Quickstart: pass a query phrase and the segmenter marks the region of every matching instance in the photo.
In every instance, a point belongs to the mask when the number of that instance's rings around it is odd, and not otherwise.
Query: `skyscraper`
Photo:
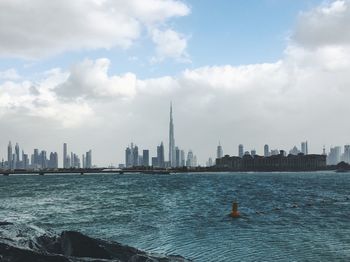
[[[269,147],[267,144],[265,144],[264,149],[264,157],[266,157],[270,156]]]
[[[223,156],[223,150],[221,145],[219,141],[219,145],[217,147],[217,158],[222,158]]]
[[[16,143],[15,148],[16,162],[16,167],[18,167],[20,160],[20,149],[18,143]]]
[[[88,150],[90,151],[86,152],[85,163],[85,168],[92,168],[92,150]]]
[[[142,161],[143,159],[142,165],[146,167],[150,166],[149,165],[149,150],[143,150]]]
[[[169,132],[169,160],[171,168],[176,166],[176,155],[175,146],[174,129],[172,111],[172,102],[170,105],[170,115]]]
[[[132,155],[131,148],[129,147],[127,147],[125,151],[125,165],[127,168],[132,166]]]
[[[13,168],[12,161],[12,146],[11,141],[9,141],[8,148],[8,169],[12,169]]]
[[[164,157],[164,146],[162,141],[160,145],[160,146],[157,147],[157,158],[158,166],[163,168],[164,166],[165,168]]]
[[[244,154],[244,148],[242,144],[241,143],[238,147],[238,156],[242,158]]]
[[[306,141],[304,142],[302,142],[301,145],[301,152],[305,155],[309,154],[308,153],[308,142]]]
[[[180,150],[177,146],[175,149],[176,161],[176,162],[175,166],[178,167],[180,166]]]
[[[63,168],[68,168],[67,153],[67,145],[65,142],[63,145]]]

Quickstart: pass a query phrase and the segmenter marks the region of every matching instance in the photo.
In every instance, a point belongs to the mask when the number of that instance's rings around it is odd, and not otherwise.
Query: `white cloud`
[[[16,70],[13,68],[3,71],[0,71],[0,80],[18,80],[20,77]]]
[[[130,97],[135,96],[136,82],[136,76],[131,73],[127,73],[121,76],[108,76],[108,70],[111,62],[106,58],[102,58],[95,61],[90,60],[86,60],[72,67],[69,74],[68,80],[58,86],[55,91],[60,95],[69,98],[74,98],[78,97],[89,98]]]
[[[55,0],[51,1],[43,0],[30,1],[14,0],[1,0],[0,5],[0,56],[5,57],[38,58],[70,50],[91,49],[103,48],[108,49],[115,47],[128,48],[133,42],[139,38],[143,27],[155,27],[159,23],[165,23],[170,18],[189,14],[189,8],[184,3],[174,0],[152,0],[146,1],[130,0],[126,1],[102,0]]]
[[[190,62],[189,56],[186,51],[187,47],[187,39],[186,37],[171,29],[167,29],[163,31],[157,29],[153,29],[151,33],[153,42],[156,44],[156,52],[157,56],[152,59],[153,62],[158,62],[163,60],[166,58],[171,58],[175,59],[180,62]]]
[[[5,118],[9,115],[15,118],[28,118],[27,121],[32,121],[31,118],[33,117],[37,118],[38,124],[42,121],[50,121],[55,124],[56,128],[72,128],[80,126],[86,119],[84,118],[90,118],[95,114],[91,108],[85,101],[78,99],[69,102],[60,100],[52,90],[57,85],[66,79],[66,75],[57,71],[47,74],[46,78],[35,84],[29,81],[18,82],[8,81],[0,85],[0,116]],[[41,128],[40,124],[37,126]]]
[[[306,48],[312,48],[330,45],[350,45],[350,32],[349,28],[350,20],[350,0],[337,0],[335,1],[329,1],[314,9],[308,12],[305,12],[300,15],[297,26],[292,36],[292,40],[298,44]]]

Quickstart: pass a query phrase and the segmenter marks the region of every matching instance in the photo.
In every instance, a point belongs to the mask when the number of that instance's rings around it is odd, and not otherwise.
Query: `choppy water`
[[[52,228],[58,231],[69,229],[81,231],[95,237],[115,240],[147,251],[168,254],[177,254],[198,261],[350,261],[350,174],[322,173],[233,173],[229,174],[128,175],[74,175],[18,176],[0,177],[0,220],[23,222],[46,228]],[[238,199],[243,219],[232,219],[228,217],[233,199]]]

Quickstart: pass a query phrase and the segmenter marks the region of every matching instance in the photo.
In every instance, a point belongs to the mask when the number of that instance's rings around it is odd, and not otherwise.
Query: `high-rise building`
[[[20,160],[20,150],[19,145],[20,144],[16,143],[15,148],[16,161],[17,165],[19,164]]]
[[[219,145],[217,147],[217,158],[222,158],[223,156],[223,149],[219,141]]]
[[[125,151],[125,166],[128,168],[132,166],[132,155],[131,148],[129,147],[127,147]]]
[[[241,143],[238,147],[238,156],[242,158],[244,154],[244,148],[242,144]]]
[[[264,157],[266,157],[270,156],[269,146],[266,144],[264,146]]]
[[[92,168],[93,164],[92,166],[92,150],[90,150],[86,152],[85,161],[85,168]]]
[[[327,158],[327,164],[330,165],[337,165],[340,161],[341,151],[341,147],[339,146],[334,147],[330,148],[330,151]]]
[[[193,158],[194,156],[192,150],[189,150],[187,157],[186,164],[187,167],[193,167]]]
[[[170,114],[169,131],[169,160],[171,168],[176,166],[176,155],[175,146],[174,129],[172,111],[172,102],[170,105]]]
[[[184,150],[180,150],[180,166],[183,167],[185,166],[185,154]]]
[[[40,154],[40,167],[43,168],[47,168],[47,152],[44,150],[42,150]]]
[[[158,158],[156,157],[152,157],[152,167],[158,167],[159,166],[158,163]]]
[[[157,147],[157,158],[158,166],[163,168],[165,167],[164,154],[164,146],[162,141],[160,145],[160,146]]]
[[[133,158],[132,166],[137,167],[135,166],[139,166],[139,158],[138,147],[136,144],[132,149],[132,153],[133,155],[132,160]]]
[[[142,165],[146,167],[150,166],[149,165],[149,150],[143,150],[142,161]]]
[[[176,162],[175,166],[178,167],[180,166],[180,150],[177,146],[175,149]]]
[[[350,163],[350,145],[345,145],[344,148],[344,152],[342,157],[342,161],[347,162],[345,163]]]
[[[28,154],[24,154],[24,152],[22,152],[22,159],[23,165],[21,166],[25,169],[28,169],[29,167],[29,161]]]
[[[7,156],[8,160],[8,169],[13,169],[12,158],[12,146],[11,141],[9,141],[7,153],[9,154]]]
[[[39,149],[34,149],[33,158],[32,164],[35,169],[39,164],[40,162],[39,155]]]
[[[58,168],[58,156],[57,152],[51,152],[49,158],[48,164],[48,168],[50,168],[54,169]]]
[[[301,153],[305,154],[303,155],[308,155],[308,142],[306,141],[304,142],[302,142],[301,145]]]
[[[86,165],[85,156],[86,155],[82,154],[82,168],[86,168]]]
[[[68,162],[67,149],[67,145],[65,142],[63,145],[63,168],[67,168],[69,167]]]

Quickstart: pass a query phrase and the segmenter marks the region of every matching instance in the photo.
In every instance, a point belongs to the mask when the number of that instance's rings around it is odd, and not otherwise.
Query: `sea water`
[[[43,176],[27,175],[0,176],[0,221],[8,221],[32,225],[45,229],[64,230],[77,230],[94,237],[117,241],[150,252],[169,254],[177,254],[198,261],[350,261],[350,174],[329,172],[303,173],[210,173],[162,175],[136,174],[47,175]],[[235,219],[229,217],[233,200],[237,201],[242,218]]]

